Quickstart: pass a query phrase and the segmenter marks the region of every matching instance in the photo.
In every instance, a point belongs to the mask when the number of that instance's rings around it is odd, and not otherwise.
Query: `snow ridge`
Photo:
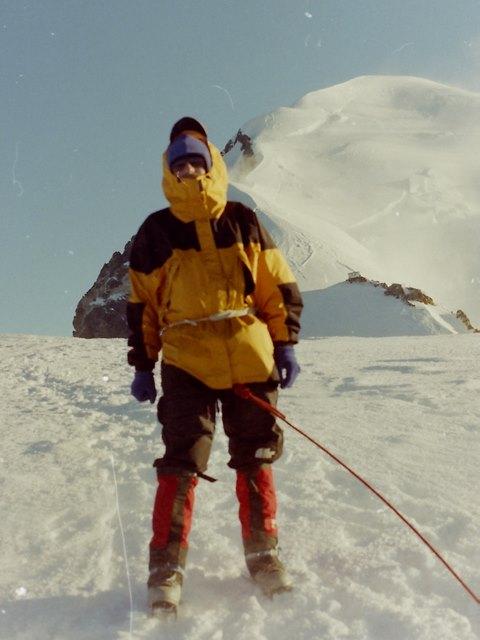
[[[317,269],[300,279],[304,290],[323,288],[344,280],[347,274],[340,264],[361,272],[371,279],[413,283],[451,308],[463,308],[477,325],[480,321],[480,190],[477,171],[477,141],[480,134],[480,95],[420,78],[385,76],[365,76],[306,95],[290,108],[282,108],[248,122],[241,127],[242,137],[251,140],[247,157],[235,143],[225,155],[234,185],[238,191],[245,192],[264,213],[299,228],[316,247],[314,259]],[[324,282],[319,285],[320,274],[324,274]]]

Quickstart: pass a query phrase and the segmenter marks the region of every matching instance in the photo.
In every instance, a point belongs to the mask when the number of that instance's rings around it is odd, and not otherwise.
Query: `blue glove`
[[[149,371],[136,371],[134,379],[131,385],[131,393],[140,403],[149,400],[153,404],[155,401],[157,393],[154,380],[153,372]]]
[[[280,384],[281,388],[287,388],[292,386],[301,369],[296,359],[293,345],[276,344],[278,345],[274,345],[274,360],[280,376]]]

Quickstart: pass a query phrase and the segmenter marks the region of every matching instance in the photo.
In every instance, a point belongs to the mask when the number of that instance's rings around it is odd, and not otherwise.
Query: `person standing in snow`
[[[135,236],[130,257],[131,293],[127,307],[127,318],[130,331],[128,361],[136,369],[131,391],[136,400],[154,402],[157,394],[153,372],[160,350],[162,394],[157,407],[165,450],[163,457],[155,461],[158,483],[153,512],[153,536],[150,543],[148,591],[150,608],[176,608],[180,600],[197,479],[213,480],[205,475],[214,433],[217,402],[221,403],[224,429],[229,441],[229,466],[236,471],[236,490],[246,563],[251,576],[267,594],[291,588],[291,580],[278,556],[278,535],[276,523],[276,497],[271,464],[282,455],[282,431],[272,415],[234,393],[234,384],[245,384],[261,398],[275,406],[279,387],[291,387],[300,370],[292,347],[298,340],[302,302],[298,287],[288,264],[252,210],[240,203],[227,200],[228,179],[226,166],[218,149],[208,140],[206,130],[197,120],[185,116],[172,127],[169,146],[163,156],[163,189],[170,206],[148,216]]]

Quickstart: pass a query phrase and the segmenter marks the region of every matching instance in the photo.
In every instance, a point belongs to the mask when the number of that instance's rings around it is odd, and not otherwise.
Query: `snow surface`
[[[356,270],[372,279],[418,287],[453,310],[464,309],[474,324],[480,322],[480,185],[478,167],[478,143],[480,132],[480,95],[420,78],[387,76],[363,76],[345,83],[307,94],[290,108],[282,108],[248,122],[240,129],[253,140],[254,157],[242,156],[238,142],[225,156],[234,188],[244,193],[279,226],[287,222],[286,235],[294,226],[296,239],[304,235],[297,254],[295,238],[281,245],[294,267],[302,290],[320,289],[345,279],[348,271]],[[304,268],[305,246],[310,252]]]
[[[198,488],[183,604],[178,621],[164,625],[148,617],[145,608],[146,563],[155,480],[151,462],[163,451],[153,405],[138,403],[128,395],[132,371],[125,362],[126,341],[0,335],[1,456],[0,461],[1,508],[0,638],[7,640],[179,639],[192,640],[318,640],[477,640],[480,635],[480,608],[409,529],[353,478],[302,437],[286,428],[285,454],[275,467],[280,509],[278,516],[283,557],[296,581],[296,589],[271,601],[262,596],[245,576],[232,471],[226,467],[226,440],[219,426],[209,472],[220,480],[214,485],[202,481]],[[479,437],[480,433],[480,342],[474,334],[391,338],[328,338],[304,341],[296,348],[303,371],[295,387],[282,393],[280,408],[295,422],[365,476],[413,521],[478,594],[480,587]],[[120,522],[124,530],[133,604],[131,609]],[[118,484],[119,509],[117,513],[114,470]]]

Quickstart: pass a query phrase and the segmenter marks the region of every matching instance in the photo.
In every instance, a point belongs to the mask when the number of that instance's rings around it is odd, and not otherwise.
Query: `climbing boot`
[[[183,582],[183,576],[181,572],[166,565],[163,569],[160,567],[156,568],[150,575],[148,583],[148,605],[152,613],[155,614],[162,610],[167,611],[176,612],[180,602]]]
[[[248,569],[253,580],[261,589],[264,594],[271,597],[275,594],[291,590],[293,587],[293,582],[280,559],[279,559],[277,549],[257,552],[246,555],[246,561]]]

